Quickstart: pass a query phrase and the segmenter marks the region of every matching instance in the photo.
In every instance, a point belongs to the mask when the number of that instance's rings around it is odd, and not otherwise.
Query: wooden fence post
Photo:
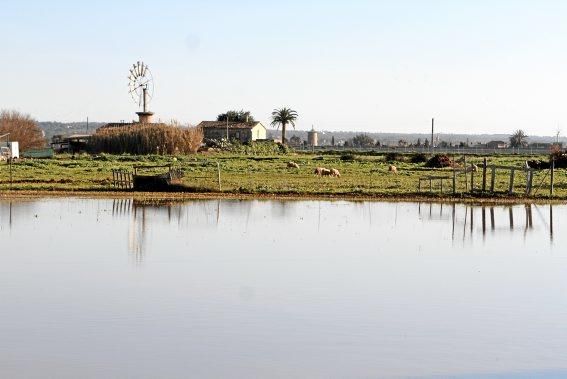
[[[491,167],[491,185],[490,192],[494,193],[495,183],[496,168],[493,164]]]
[[[482,191],[485,192],[486,192],[486,184],[487,176],[486,178],[487,172],[487,161],[486,156],[483,161],[482,187]]]
[[[474,192],[474,164],[471,163],[471,177],[470,186],[471,192]]]
[[[551,162],[550,175],[550,196],[553,196],[554,194],[554,175],[555,163],[555,159],[553,158]]]
[[[453,190],[453,194],[456,194],[456,172],[454,167],[453,169],[453,175],[452,182]]]
[[[510,174],[509,191],[509,195],[513,194],[514,189],[514,185],[515,169],[511,169]]]
[[[216,161],[217,165],[218,181],[219,191],[222,191],[221,181],[221,177],[220,164],[221,163],[217,162]]]
[[[528,169],[527,172],[527,178],[526,191],[526,195],[531,195],[533,179],[533,171],[532,169]]]

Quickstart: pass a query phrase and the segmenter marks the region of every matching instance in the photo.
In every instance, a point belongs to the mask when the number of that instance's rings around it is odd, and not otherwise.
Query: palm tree
[[[286,127],[289,123],[295,130],[295,122],[297,119],[298,115],[296,111],[285,107],[280,109],[275,109],[272,113],[272,120],[271,125],[279,128],[280,124],[282,128],[282,144],[285,144],[285,139]]]
[[[523,130],[516,130],[510,137],[510,146],[514,148],[527,146],[527,136]]]

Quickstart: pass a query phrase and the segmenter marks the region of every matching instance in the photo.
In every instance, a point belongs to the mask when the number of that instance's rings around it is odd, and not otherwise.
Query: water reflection
[[[96,223],[110,213],[118,226],[124,224],[123,236],[134,262],[142,263],[148,251],[148,243],[157,237],[148,238],[153,229],[160,230],[166,225],[182,233],[222,230],[237,231],[243,235],[255,235],[257,229],[265,229],[271,234],[301,227],[314,233],[334,233],[333,229],[349,230],[355,235],[363,229],[379,234],[386,230],[395,233],[402,229],[431,228],[428,224],[439,224],[442,232],[447,234],[453,243],[471,243],[475,240],[486,241],[488,237],[497,239],[507,234],[521,235],[525,239],[536,232],[539,242],[543,232],[552,244],[554,240],[554,207],[559,207],[559,214],[565,211],[565,206],[543,205],[488,206],[433,203],[386,203],[364,202],[210,200],[188,201],[144,201],[131,198],[123,198],[111,200],[93,200],[83,199],[65,200],[59,199],[24,201],[0,201],[0,229],[10,230],[20,225],[24,227],[45,207],[50,217],[62,217],[73,210],[77,215],[67,217],[88,217],[96,213]],[[88,207],[97,207],[96,212],[91,212]],[[432,237],[424,232],[423,238]],[[410,226],[416,218],[418,223]]]
[[[0,201],[0,228],[6,228],[11,229],[18,220],[23,220],[35,217],[34,214],[35,201],[25,200],[19,200],[17,201],[10,200],[6,201]]]
[[[534,218],[533,216],[534,210],[539,219],[539,224],[547,231],[550,241],[553,242],[553,211],[554,205],[548,205],[542,206],[531,204],[527,204],[520,206],[475,206],[469,205],[465,206],[456,204],[448,205],[431,203],[418,205],[418,213],[421,218],[430,221],[450,221],[452,229],[451,237],[454,242],[459,236],[464,240],[468,235],[472,238],[479,227],[483,237],[486,238],[488,228],[491,234],[507,231],[513,232],[522,230],[524,237],[530,232],[534,230]],[[480,226],[474,226],[479,224],[480,221]]]

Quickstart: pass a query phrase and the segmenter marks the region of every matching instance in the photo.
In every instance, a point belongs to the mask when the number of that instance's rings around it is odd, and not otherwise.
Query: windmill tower
[[[152,123],[154,113],[149,111],[148,108],[149,103],[154,95],[154,83],[152,74],[147,65],[139,61],[130,69],[130,73],[128,77],[129,81],[129,92],[134,100],[142,110],[136,113],[139,118],[139,123]]]

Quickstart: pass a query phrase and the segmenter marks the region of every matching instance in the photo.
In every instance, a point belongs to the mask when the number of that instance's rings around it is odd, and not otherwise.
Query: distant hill
[[[49,122],[39,122],[39,127],[44,131],[46,139],[49,143],[54,135],[61,135],[84,134],[91,133],[98,128],[107,123],[97,122],[89,122],[87,131],[87,122],[73,122],[69,123],[55,122],[47,121]]]
[[[330,145],[333,135],[337,144],[349,140],[359,134],[365,134],[378,141],[383,145],[397,145],[399,140],[404,140],[410,143],[416,143],[419,138],[423,144],[425,140],[431,138],[431,134],[417,133],[373,133],[361,132],[339,131],[318,131],[318,137],[319,145]],[[503,141],[507,142],[511,134],[447,134],[443,133],[434,135],[435,140],[444,141],[454,144],[458,144],[462,142],[468,143],[474,145],[478,143],[484,144],[491,141]],[[536,142],[545,143],[555,142],[556,136],[528,136],[528,143]],[[297,136],[303,140],[307,140],[307,131],[300,131],[290,130],[285,132],[287,140],[293,136]],[[281,131],[275,130],[268,130],[268,138],[281,138]],[[560,137],[558,141],[567,144],[567,137]]]

